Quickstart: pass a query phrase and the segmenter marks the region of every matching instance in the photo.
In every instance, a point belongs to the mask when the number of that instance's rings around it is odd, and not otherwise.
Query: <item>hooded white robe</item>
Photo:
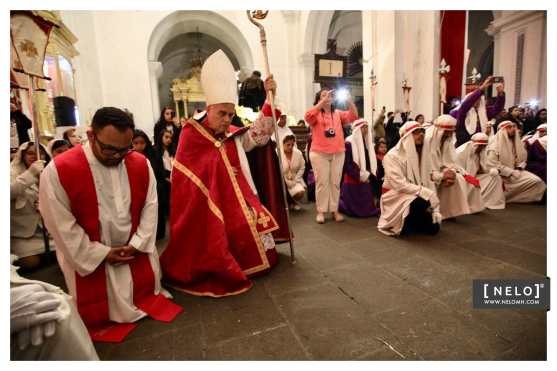
[[[546,186],[542,179],[530,172],[525,170],[527,157],[527,153],[517,132],[513,138],[509,138],[507,131],[503,129],[506,123],[512,123],[505,121],[499,125],[499,129],[496,134],[492,142],[488,145],[487,152],[488,166],[497,168],[503,179],[506,201],[508,203],[525,203],[539,201],[543,198]],[[515,169],[520,171],[518,176],[512,175]]]
[[[427,171],[427,176],[424,177],[424,185],[436,189],[441,204],[440,211],[444,219],[446,219],[481,211],[486,208],[482,201],[480,188],[474,187],[469,187],[469,183],[463,177],[468,174],[457,163],[454,142],[450,137],[441,145],[441,139],[445,129],[438,126],[440,124],[445,125],[445,123],[438,123],[439,120],[447,116],[446,120],[453,119],[456,126],[456,120],[448,115],[444,115],[437,119],[435,124],[426,129],[426,133],[424,141],[423,153],[430,156],[428,163],[431,167]],[[455,181],[453,185],[447,187],[442,185],[443,170],[450,169],[456,173]]]
[[[483,145],[481,152],[477,155],[476,150],[478,144],[471,140],[457,148],[457,160],[459,165],[469,174],[477,178],[480,182],[481,195],[483,202],[488,209],[505,209],[505,197],[503,189],[503,181],[496,168],[489,167],[487,163],[487,146]],[[469,184],[469,204],[472,191],[474,187]]]
[[[385,172],[383,187],[384,191],[381,196],[381,214],[378,223],[378,229],[381,233],[392,236],[400,234],[403,228],[405,219],[408,215],[410,211],[410,204],[419,196],[421,189],[426,187],[422,185],[422,175],[425,164],[428,160],[428,156],[424,156],[422,151],[421,161],[416,149],[415,144],[410,130],[404,134],[396,145],[385,156],[383,160],[383,164]],[[408,122],[404,125],[409,125],[413,122]],[[435,189],[429,189],[434,193]]]
[[[98,360],[98,356],[85,326],[78,312],[74,299],[65,293],[58,287],[41,281],[31,280],[21,277],[17,272],[17,268],[12,263],[18,258],[12,254],[11,258],[12,262],[11,269],[10,285],[11,289],[18,287],[30,285],[40,285],[47,292],[54,293],[61,302],[59,306],[56,310],[60,316],[56,323],[56,329],[54,335],[44,338],[42,344],[35,346],[31,344],[27,345],[24,349],[20,349],[15,338],[15,334],[13,335],[11,347],[11,360],[58,360],[62,361],[77,360]],[[11,295],[12,305],[17,298]]]

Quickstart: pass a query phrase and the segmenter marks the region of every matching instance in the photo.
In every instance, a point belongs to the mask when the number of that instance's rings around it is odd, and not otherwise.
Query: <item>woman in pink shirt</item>
[[[340,222],[344,220],[343,216],[338,212],[339,197],[345,149],[343,129],[343,125],[349,125],[358,118],[357,109],[349,96],[347,101],[348,111],[336,110],[333,103],[334,99],[334,91],[324,87],[316,95],[314,106],[306,112],[304,118],[311,128],[312,142],[309,156],[316,179],[316,202],[317,214],[316,221],[321,224],[325,221],[324,213],[332,212],[335,221]]]

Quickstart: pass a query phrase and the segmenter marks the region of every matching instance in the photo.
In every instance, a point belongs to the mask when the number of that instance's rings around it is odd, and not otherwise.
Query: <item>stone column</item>
[[[151,95],[152,108],[153,122],[157,121],[159,117],[161,109],[160,105],[158,87],[158,80],[163,72],[163,67],[161,62],[157,61],[149,61],[148,64]]]

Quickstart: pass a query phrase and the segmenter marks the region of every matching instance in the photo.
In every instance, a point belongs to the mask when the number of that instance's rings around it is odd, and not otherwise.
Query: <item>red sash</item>
[[[363,184],[362,182],[353,178],[347,174],[345,174],[343,178],[343,183],[346,184],[351,184],[356,185]]]
[[[80,145],[54,159],[60,181],[69,198],[72,212],[77,222],[85,231],[91,241],[100,241],[100,229],[98,203],[93,176],[84,151]],[[82,277],[76,272],[75,276],[76,286],[76,298],[78,310],[89,331],[92,341],[121,342],[137,325],[132,323],[117,323],[110,321],[105,268],[104,261],[89,275]],[[149,258],[149,254],[138,252],[129,264],[133,281],[133,300],[135,305],[154,319],[167,322],[172,321],[183,309],[173,303],[160,294],[154,295],[155,283],[155,276]],[[147,195],[149,183],[149,175],[146,157],[133,152],[126,156],[125,162],[130,186],[131,202],[130,209],[132,226],[129,239],[135,232],[140,222],[140,217]]]

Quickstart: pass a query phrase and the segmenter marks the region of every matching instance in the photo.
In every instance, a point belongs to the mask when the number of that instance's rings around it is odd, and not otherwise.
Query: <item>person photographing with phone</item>
[[[479,87],[479,88],[465,96],[460,105],[450,111],[450,115],[457,119],[456,132],[456,147],[457,147],[471,140],[471,136],[479,132],[488,134],[489,121],[494,118],[497,114],[503,110],[505,103],[504,80],[502,76],[489,76]],[[493,105],[486,105],[485,90],[493,84],[496,84],[497,97]]]
[[[316,221],[321,224],[325,222],[325,213],[331,212],[335,221],[340,222],[345,219],[338,211],[340,188],[345,151],[343,125],[349,125],[359,117],[356,107],[347,91],[341,89],[336,95],[334,90],[327,88],[322,88],[315,96],[314,106],[307,111],[304,117],[311,129],[312,143],[309,156],[314,172],[316,180],[316,206],[317,212]],[[335,102],[345,101],[348,110],[344,111],[335,109]]]

